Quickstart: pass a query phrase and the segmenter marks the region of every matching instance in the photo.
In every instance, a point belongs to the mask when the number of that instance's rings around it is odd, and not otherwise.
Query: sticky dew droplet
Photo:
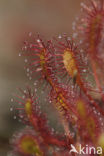
[[[37,42],[40,43],[40,41],[41,40],[37,39]]]
[[[26,59],[23,61],[26,63],[29,61]]]
[[[17,117],[15,116],[13,117],[14,121]]]
[[[30,38],[32,36],[32,32],[29,32],[28,36],[29,35]]]
[[[30,70],[29,68],[26,69],[28,73]]]
[[[14,101],[12,97],[11,100],[12,103]]]
[[[13,107],[10,107],[10,111],[12,112],[13,111]]]
[[[63,37],[60,35],[57,37],[60,39]]]
[[[19,58],[21,55],[21,53],[19,53]]]

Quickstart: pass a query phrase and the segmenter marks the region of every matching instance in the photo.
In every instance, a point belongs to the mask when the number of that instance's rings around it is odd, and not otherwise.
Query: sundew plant
[[[24,43],[21,51],[23,51],[18,55],[28,58],[25,60],[26,64],[25,67],[27,71],[27,75],[35,81],[35,85],[32,90],[29,84],[25,90],[19,88],[20,93],[19,95],[15,95],[14,100],[18,104],[17,108],[19,116],[23,123],[26,127],[15,134],[11,140],[11,143],[13,147],[13,151],[11,153],[12,156],[74,156],[81,155],[94,156],[92,155],[100,156],[104,156],[104,0],[85,0],[81,5],[81,11],[80,16],[76,18],[72,25],[73,32],[73,36],[69,36],[66,34],[60,35],[57,37],[55,36],[51,39],[47,41],[40,35],[35,35],[30,32],[27,39]],[[40,93],[37,97],[37,92],[38,88],[44,84],[46,82],[46,85],[42,92],[44,95],[49,94],[45,97],[48,99],[49,105],[52,105],[57,113],[58,117],[58,121],[62,126],[64,130],[63,133],[57,132],[48,123],[47,113],[46,113],[39,107],[40,105],[38,101],[42,98]],[[55,116],[52,117],[56,120]],[[45,108],[45,102],[44,105]]]

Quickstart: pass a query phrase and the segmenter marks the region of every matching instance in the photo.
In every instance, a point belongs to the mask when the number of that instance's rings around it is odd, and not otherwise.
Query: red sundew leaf
[[[48,42],[44,43],[44,42],[40,37],[38,34],[37,38],[30,37],[30,40],[32,41],[26,41],[23,46],[21,55],[25,56],[29,58],[27,62],[27,65],[24,67],[26,68],[28,73],[27,73],[31,78],[31,75],[34,79],[35,81],[36,77],[38,81],[37,81],[39,85],[40,85],[43,80],[45,80],[49,82],[50,85],[51,81],[50,79],[53,73],[52,72],[49,68],[50,68],[49,63],[50,65],[51,56],[48,50],[49,44]]]
[[[20,119],[22,114],[22,120],[24,123],[29,125],[33,127],[35,131],[37,131],[43,139],[46,144],[53,144],[57,146],[62,147],[60,146],[65,147],[67,145],[67,141],[66,141],[64,136],[56,135],[54,131],[54,134],[52,130],[49,126],[47,122],[48,122],[46,116],[46,114],[43,114],[40,109],[38,105],[37,100],[34,92],[33,94],[31,90],[28,86],[27,90],[25,90],[25,94],[23,90],[19,89],[22,93],[25,96],[23,97],[25,98],[21,98],[21,96],[17,96],[20,100],[22,99],[22,106],[18,108],[17,108],[20,112],[20,110],[24,112],[22,113],[21,111],[20,114]],[[19,101],[18,99],[18,103],[20,103]]]
[[[44,143],[42,138],[35,133],[36,132],[31,129],[28,128],[21,131],[22,132],[17,132],[14,136],[11,141],[11,143],[14,148],[14,152],[17,153],[21,154],[25,156],[37,155],[38,154],[40,156],[46,156],[46,155],[48,152],[48,147],[46,147]]]
[[[76,32],[78,37],[76,37],[82,41],[81,46],[84,50],[85,52],[89,54],[89,57],[92,57],[100,66],[100,68],[103,68],[102,63],[104,64],[104,60],[103,51],[104,45],[103,43],[104,37],[103,33],[104,34],[104,1],[102,0],[88,0],[87,2],[83,3],[81,3],[81,6],[83,10],[83,12],[79,18],[78,22],[76,22],[76,28],[75,28],[77,32]]]
[[[66,35],[62,35],[61,38],[57,38],[55,39],[56,41],[54,44],[55,49],[54,52],[55,65],[56,69],[56,74],[57,72],[59,76],[67,75],[65,76],[65,80],[67,83],[68,79],[70,80],[68,81],[73,80],[74,85],[76,82],[81,88],[80,83],[80,76],[84,78],[87,74],[88,70],[87,62],[85,62],[85,58],[87,57],[83,56],[83,53],[79,50],[77,45],[75,45],[75,43]],[[62,46],[62,50],[61,48]]]
[[[83,15],[82,13],[80,18],[79,16],[79,20],[76,23],[76,27],[74,22],[74,29],[76,29],[77,36],[77,40],[79,40],[79,37],[81,41],[80,48],[82,48],[86,54],[88,54],[91,66],[95,79],[97,88],[98,88],[102,99],[104,102],[104,97],[102,85],[104,82],[102,78],[104,76],[102,72],[103,69],[104,71],[104,55],[103,51],[104,47],[103,40],[104,42],[104,0],[92,0],[90,1],[86,1],[85,3],[81,3],[82,11],[83,9]]]

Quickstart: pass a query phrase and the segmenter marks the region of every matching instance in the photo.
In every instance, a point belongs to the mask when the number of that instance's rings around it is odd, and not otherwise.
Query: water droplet
[[[27,59],[24,60],[26,64],[28,61]]]
[[[84,4],[82,1],[80,4],[83,8]]]
[[[36,70],[37,72],[42,70],[42,68],[37,68]]]
[[[21,53],[19,53],[19,56],[21,56]]]
[[[100,116],[100,112],[98,112],[99,117]]]
[[[35,87],[37,84],[37,82],[34,82]]]
[[[86,72],[86,69],[84,69],[83,72]]]
[[[71,38],[70,37],[67,38],[70,42]]]
[[[26,90],[24,90],[24,93],[26,93]]]
[[[27,68],[27,72],[29,72],[29,68]]]
[[[18,117],[15,116],[12,118],[16,119]]]
[[[25,97],[23,94],[22,98],[24,99]]]
[[[81,45],[83,41],[81,40],[79,42]]]
[[[25,46],[24,49],[27,50],[27,46]]]
[[[71,136],[74,137],[76,135],[73,133],[71,133]]]
[[[11,102],[13,102],[13,98],[11,98]]]
[[[23,115],[20,115],[20,118],[23,118]]]
[[[35,87],[35,92],[37,92],[37,89]]]
[[[100,121],[102,121],[102,118],[99,118]]]
[[[29,77],[29,80],[32,80],[32,77]]]
[[[40,41],[38,38],[37,40],[38,44]]]
[[[77,33],[73,33],[73,38],[76,38],[78,34]]]
[[[29,32],[29,37],[31,37],[32,36],[32,32]]]
[[[102,121],[101,125],[103,126],[104,124]]]
[[[56,151],[60,151],[60,148],[56,147]]]
[[[74,88],[73,84],[72,86],[72,90]]]
[[[60,35],[57,37],[60,39],[63,37]]]
[[[10,111],[13,111],[13,107],[12,108],[11,106]]]
[[[53,129],[55,128],[50,129],[52,130],[52,132],[56,131]]]

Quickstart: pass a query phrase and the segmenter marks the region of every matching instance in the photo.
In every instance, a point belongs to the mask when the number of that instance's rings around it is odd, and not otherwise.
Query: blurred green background
[[[22,42],[24,39],[25,34],[31,31],[35,33],[39,33],[43,35],[47,40],[48,37],[48,39],[55,35],[57,35],[66,32],[64,33],[72,34],[72,23],[75,19],[76,15],[78,15],[80,11],[80,4],[81,0],[0,0],[0,156],[6,156],[8,151],[10,151],[9,142],[9,140],[14,132],[18,129],[18,126],[22,127],[18,120],[13,120],[14,112],[10,112],[11,102],[12,93],[14,93],[17,86],[23,86],[27,83],[29,83],[29,81],[27,77],[23,67],[24,65],[24,58],[22,58],[18,57],[22,44]]]

